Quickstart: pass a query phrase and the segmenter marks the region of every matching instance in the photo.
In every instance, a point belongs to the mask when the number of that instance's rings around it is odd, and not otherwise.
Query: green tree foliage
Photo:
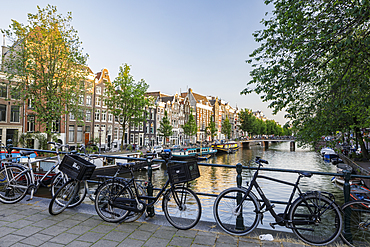
[[[210,122],[208,126],[206,127],[206,131],[207,135],[210,135],[213,142],[215,136],[217,135],[217,130],[215,122],[213,121],[213,117],[211,117],[210,120]]]
[[[183,130],[184,130],[184,134],[189,137],[196,135],[197,131],[197,125],[195,119],[193,115],[193,111],[191,110],[188,121],[182,126]]]
[[[254,88],[246,88],[242,93],[255,92],[262,95],[262,99],[269,102],[275,113],[282,110],[286,110],[302,141],[312,143],[322,135],[329,134],[344,128],[353,128],[369,123],[369,118],[363,114],[369,110],[370,100],[369,94],[370,86],[368,63],[370,52],[369,20],[370,16],[370,1],[338,1],[334,0],[324,1],[294,0],[290,1],[280,0],[266,0],[265,4],[274,4],[274,10],[269,20],[262,20],[265,29],[254,33],[255,40],[262,44],[250,55],[253,68],[251,72],[252,80],[247,83]]]
[[[81,44],[77,35],[77,31],[71,26],[72,17],[70,11],[65,17],[57,13],[57,8],[49,5],[42,10],[39,6],[37,14],[28,14],[28,24],[24,25],[13,19],[8,30],[1,30],[13,43],[12,45],[3,57],[3,63],[2,68],[7,74],[9,80],[14,84],[11,94],[19,96],[23,102],[32,101],[33,109],[36,121],[40,124],[46,127],[47,139],[50,142],[53,129],[53,123],[60,121],[62,115],[67,114],[71,112],[78,120],[82,118],[82,113],[77,101],[80,95],[84,95],[86,87],[84,83],[87,73],[86,65],[87,55],[82,53]]]
[[[105,83],[105,92],[107,97],[105,100],[107,107],[112,113],[115,117],[115,119],[122,127],[125,130],[128,126],[142,123],[145,119],[146,112],[145,107],[150,105],[150,99],[145,97],[145,93],[150,86],[142,79],[136,83],[132,75],[130,75],[130,65],[125,64],[119,67],[119,74],[112,83],[108,82]],[[121,146],[123,149],[123,144],[124,138],[122,138]]]
[[[221,133],[225,135],[229,140],[231,136],[231,133],[232,127],[230,122],[227,116],[226,118],[222,123],[221,129]]]
[[[170,121],[168,117],[167,111],[165,111],[164,114],[164,116],[160,122],[160,127],[158,129],[159,135],[164,137],[166,143],[167,138],[173,135],[173,131],[172,130],[173,128]]]
[[[240,127],[241,129],[249,134],[251,134],[255,133],[254,130],[255,126],[256,118],[252,113],[252,111],[248,109],[242,109],[239,114],[240,121],[241,123]]]

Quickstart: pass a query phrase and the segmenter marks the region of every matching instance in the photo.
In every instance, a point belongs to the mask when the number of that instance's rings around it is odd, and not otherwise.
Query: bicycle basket
[[[65,155],[59,167],[59,170],[67,174],[70,178],[78,180],[85,180],[90,179],[90,178],[94,171],[96,166],[90,162],[82,158],[77,155],[67,155],[69,154]]]
[[[185,163],[173,163],[168,165],[168,172],[169,178],[171,183],[175,184],[188,182],[194,180],[199,177],[200,177],[200,174],[198,165],[196,161],[189,161]]]

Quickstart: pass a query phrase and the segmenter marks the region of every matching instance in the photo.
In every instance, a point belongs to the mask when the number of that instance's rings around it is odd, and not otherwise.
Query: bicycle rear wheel
[[[166,195],[165,194],[162,203],[162,208],[165,215],[170,224],[179,229],[185,230],[193,227],[197,224],[200,219],[202,211],[200,201],[196,194],[188,188],[184,187],[174,187],[173,190],[169,189]]]
[[[59,172],[57,175],[56,174],[52,180],[51,185],[50,191],[51,189],[51,194],[53,197],[58,190],[58,189],[64,185],[69,179],[65,173]],[[80,188],[74,200],[68,206],[68,208],[72,208],[77,206],[81,204],[85,198],[87,193],[87,189],[85,185],[84,181],[80,181]]]
[[[2,203],[9,204],[16,203],[20,201],[25,197],[28,190],[30,183],[30,178],[28,172],[25,172],[26,168],[21,166],[13,165],[8,165],[5,169],[5,167],[0,170],[0,200]]]
[[[342,210],[344,214],[343,219],[343,230],[341,234],[341,237],[344,242],[350,246],[361,247],[370,246],[370,201],[352,201],[347,203],[342,206]]]
[[[110,181],[100,186],[97,190],[95,200],[95,207],[96,211],[100,217],[104,220],[108,222],[118,222],[123,220],[131,211],[120,207],[119,203],[114,203],[121,199],[128,198],[130,199],[134,197],[130,188],[124,184],[116,181]]]
[[[298,198],[291,207],[289,214],[290,219],[292,222],[291,226],[294,233],[303,241],[309,244],[316,245],[326,245],[334,241],[340,234],[342,227],[342,218],[340,209],[334,201],[322,195],[311,194],[313,195],[306,195],[302,198]]]
[[[71,202],[75,199],[80,187],[80,181],[74,180],[70,180],[62,186],[56,193],[51,200],[50,204],[49,205],[49,212],[51,215],[55,215],[59,214],[65,210]]]
[[[213,209],[214,217],[218,225],[226,232],[230,234],[239,236],[248,234],[255,229],[260,221],[261,215],[259,212],[260,210],[260,205],[255,195],[251,192],[242,203],[241,207],[237,212],[237,208],[241,203],[241,199],[246,195],[246,189],[238,188],[230,188],[225,190],[219,194],[214,203]]]

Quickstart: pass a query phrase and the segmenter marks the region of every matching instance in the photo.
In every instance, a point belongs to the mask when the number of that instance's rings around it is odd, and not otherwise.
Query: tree
[[[13,83],[11,94],[17,94],[23,102],[32,101],[33,110],[36,122],[45,127],[47,135],[47,140],[50,141],[55,123],[60,121],[64,114],[72,113],[78,120],[82,119],[83,114],[77,100],[85,92],[87,85],[85,85],[87,70],[86,66],[87,55],[82,53],[81,46],[77,33],[70,24],[72,20],[71,13],[68,12],[66,18],[57,13],[57,8],[49,5],[44,10],[37,6],[38,10],[37,14],[28,14],[28,24],[24,25],[14,20],[7,30],[1,30],[9,39],[13,41],[13,44],[3,57],[3,69],[6,73],[9,81]]]
[[[162,119],[160,123],[160,128],[159,126],[158,131],[161,137],[162,136],[163,136],[165,140],[165,144],[168,137],[172,136],[173,134],[172,130],[173,128],[170,121],[168,117],[167,111],[164,112],[164,117]]]
[[[135,125],[141,123],[145,120],[145,114],[146,112],[145,107],[151,104],[150,98],[146,98],[145,93],[150,86],[142,79],[136,83],[132,75],[130,75],[130,65],[125,64],[119,67],[119,74],[112,83],[105,82],[105,92],[107,97],[105,100],[107,107],[112,113],[115,117],[115,119],[122,127],[124,131],[122,132],[125,133],[126,126]],[[124,139],[122,136],[121,145],[123,149]]]
[[[227,116],[226,119],[223,121],[221,129],[221,133],[225,135],[229,140],[231,136],[231,131],[232,127],[230,122]]]
[[[368,111],[370,103],[370,79],[370,72],[368,62],[370,55],[370,40],[368,24],[370,17],[370,1],[322,1],[305,1],[295,0],[289,1],[279,0],[275,1],[267,0],[265,4],[273,4],[275,8],[269,20],[261,20],[266,29],[254,33],[255,40],[262,43],[250,56],[248,63],[252,63],[253,70],[251,72],[252,80],[247,83],[254,88],[246,88],[242,93],[255,92],[262,95],[263,101],[270,102],[269,107],[273,108],[275,113],[284,109],[300,137],[301,142],[312,143],[322,135],[332,133],[338,130],[363,126],[369,121],[362,116]]]
[[[197,125],[193,115],[192,110],[191,110],[188,121],[182,126],[183,130],[184,130],[184,134],[189,137],[196,135],[197,131]]]
[[[213,121],[213,117],[210,118],[210,122],[209,124],[206,128],[206,133],[210,135],[212,140],[213,142],[214,140],[214,138],[217,134],[217,130],[215,122]]]
[[[241,129],[249,134],[252,134],[255,126],[256,117],[253,115],[252,111],[248,109],[245,109],[240,111],[239,116],[241,124],[240,127]]]

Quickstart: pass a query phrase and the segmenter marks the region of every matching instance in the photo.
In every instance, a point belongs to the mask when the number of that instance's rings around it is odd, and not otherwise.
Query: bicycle
[[[258,174],[263,162],[268,165],[268,162],[257,157],[255,161],[258,165],[253,177],[248,188],[242,187],[236,187],[227,189],[219,194],[214,203],[213,211],[215,219],[218,225],[226,232],[233,235],[245,235],[253,231],[262,220],[264,212],[269,211],[275,220],[275,222],[269,224],[273,228],[277,225],[284,226],[291,229],[300,239],[306,243],[314,245],[325,245],[331,243],[341,234],[342,222],[341,210],[336,203],[332,194],[318,191],[314,191],[303,193],[298,186],[299,182],[302,177],[311,177],[313,173],[307,172],[300,172],[296,182],[292,183]],[[287,205],[283,213],[277,214],[274,210],[274,206],[266,197],[258,183],[256,178],[261,178],[288,185],[293,186],[292,192]],[[255,188],[261,199],[260,201],[251,189]],[[298,198],[293,201],[294,194],[298,191]],[[259,201],[263,202],[262,207]]]
[[[0,169],[0,202],[8,204],[16,203],[22,200],[26,195],[29,190],[30,194],[30,198],[27,200],[32,200],[34,195],[37,191],[40,186],[47,186],[43,183],[48,177],[59,165],[61,161],[59,149],[69,146],[63,145],[52,142],[47,143],[56,145],[56,150],[57,155],[54,157],[50,157],[36,161],[38,162],[48,160],[57,157],[57,163],[50,168],[40,179],[35,174],[33,170],[32,163],[30,156],[35,151],[28,151],[22,150],[19,152],[21,156],[25,156],[28,158],[26,164],[19,163],[19,158],[15,157],[8,157],[1,160],[2,164],[2,169]],[[59,186],[59,183],[54,182],[55,176],[51,182],[51,186],[52,194],[54,186]],[[68,179],[64,174],[60,173],[60,177],[63,183],[67,181]]]
[[[166,164],[169,178],[156,196],[149,196],[140,194],[136,180],[133,171],[136,163],[116,163],[122,169],[126,169],[130,172],[131,178],[127,180],[119,178],[113,178],[100,186],[97,191],[95,199],[95,208],[99,216],[104,220],[110,222],[118,222],[122,221],[133,212],[141,215],[147,208],[153,206],[163,194],[162,209],[166,218],[170,224],[179,229],[185,230],[194,227],[200,219],[201,215],[201,205],[198,197],[188,186],[188,182],[200,176],[197,163],[189,163],[182,166],[176,165],[170,165],[171,151],[167,150],[159,154]],[[191,174],[188,172],[191,169],[196,172]],[[151,155],[146,160],[152,160]],[[184,172],[188,173],[185,176]]]
[[[363,200],[351,201],[346,203],[342,206],[342,210],[344,214],[343,221],[343,232],[341,233],[341,237],[344,242],[350,246],[363,247],[370,246],[370,200]]]

